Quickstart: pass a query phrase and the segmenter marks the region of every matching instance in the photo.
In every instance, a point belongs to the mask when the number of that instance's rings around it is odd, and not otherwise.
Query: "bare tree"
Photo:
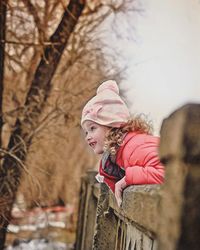
[[[25,76],[26,87],[24,93],[24,101],[18,100],[17,91],[12,92],[12,100],[16,105],[14,109],[4,114],[4,120],[12,118],[14,121],[12,125],[11,134],[7,150],[3,149],[4,159],[0,174],[1,183],[0,192],[1,196],[0,211],[2,229],[0,233],[0,240],[3,246],[5,231],[9,222],[11,208],[16,196],[17,191],[21,180],[22,173],[29,171],[25,165],[25,161],[30,145],[33,145],[33,139],[40,131],[61,118],[63,128],[70,119],[74,121],[75,126],[79,125],[77,118],[80,114],[80,109],[87,97],[93,93],[96,81],[104,78],[102,72],[106,72],[105,77],[116,76],[116,71],[113,63],[108,67],[107,61],[102,60],[102,56],[105,52],[99,38],[102,30],[98,28],[111,13],[117,13],[123,10],[123,1],[115,6],[114,4],[102,3],[99,1],[93,1],[83,10],[85,3],[77,0],[66,1],[38,1],[24,0],[22,1],[15,1],[15,6],[7,5],[9,18],[15,14],[14,27],[8,27],[7,32],[7,39],[1,40],[1,44],[6,43],[6,68],[20,79],[16,80],[19,84],[24,74]],[[75,145],[77,135],[72,138],[73,143],[68,147],[69,155],[73,156],[69,165],[84,165],[86,160],[82,164],[76,163],[77,159],[87,159],[83,153],[83,148]],[[55,9],[60,3],[65,11],[61,19],[60,15],[61,11],[56,12]],[[94,72],[98,72],[99,76],[95,76]],[[64,182],[63,178],[61,184],[61,190]],[[69,175],[70,170],[64,172]],[[13,78],[8,79],[12,81],[17,78]],[[49,109],[48,101],[52,107]],[[78,172],[78,168],[72,170]],[[51,170],[55,168],[52,164]],[[73,149],[78,148],[79,152]],[[55,94],[55,99],[51,100]]]
[[[1,187],[0,192],[2,200],[6,201],[6,207],[5,202],[1,208],[1,214],[0,249],[3,249],[5,238],[5,232],[9,221],[11,210],[19,184],[21,175],[21,167],[23,167],[23,162],[26,156],[27,148],[30,144],[31,140],[30,133],[31,125],[33,120],[35,121],[39,115],[42,107],[50,90],[50,83],[57,66],[60,60],[62,53],[73,30],[77,22],[77,21],[83,10],[84,4],[77,0],[71,0],[64,13],[60,23],[54,33],[50,38],[50,45],[44,46],[44,54],[37,68],[36,72],[26,99],[25,106],[28,109],[25,109],[23,124],[21,120],[17,120],[16,124],[16,128],[12,133],[8,147],[8,152],[4,158],[3,164],[1,167]],[[14,150],[15,157],[12,155]]]

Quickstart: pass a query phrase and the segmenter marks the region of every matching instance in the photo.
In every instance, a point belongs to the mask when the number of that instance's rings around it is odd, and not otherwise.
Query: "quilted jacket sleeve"
[[[137,184],[159,184],[163,183],[164,177],[164,171],[162,168],[162,166],[160,166],[160,169],[155,169],[154,167],[150,166],[140,167],[142,166],[133,166],[135,167],[130,167],[126,169],[126,179],[125,179],[128,185]]]
[[[158,138],[151,136],[147,135],[144,140],[140,140],[136,147],[133,147],[133,145],[128,145],[127,149],[125,152],[127,158],[125,170],[126,170],[126,181],[128,185],[135,184],[159,184],[163,182],[164,180],[164,167],[160,162],[158,155]]]

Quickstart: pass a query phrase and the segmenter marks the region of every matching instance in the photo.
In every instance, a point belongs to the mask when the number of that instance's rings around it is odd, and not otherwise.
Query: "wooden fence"
[[[130,186],[124,190],[122,208],[118,208],[115,198],[105,184],[97,184],[95,178],[96,172],[88,172],[86,176],[82,178],[82,183],[76,241],[76,250],[137,250],[141,249],[146,250],[195,250],[200,249],[200,104],[188,104],[173,113],[166,119],[163,122],[161,130],[160,157],[166,168],[165,184],[161,185],[136,185]]]

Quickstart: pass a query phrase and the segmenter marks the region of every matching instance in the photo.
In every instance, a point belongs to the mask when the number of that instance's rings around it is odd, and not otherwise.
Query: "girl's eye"
[[[96,130],[95,129],[95,126],[93,126],[89,129],[92,131]]]

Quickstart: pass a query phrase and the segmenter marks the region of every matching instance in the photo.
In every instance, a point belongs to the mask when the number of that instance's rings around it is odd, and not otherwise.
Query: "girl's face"
[[[89,146],[93,149],[94,153],[98,154],[102,154],[103,152],[104,143],[106,135],[109,129],[108,127],[101,125],[98,124],[94,122],[90,121],[85,121],[83,125],[83,129],[85,133],[85,139]]]

